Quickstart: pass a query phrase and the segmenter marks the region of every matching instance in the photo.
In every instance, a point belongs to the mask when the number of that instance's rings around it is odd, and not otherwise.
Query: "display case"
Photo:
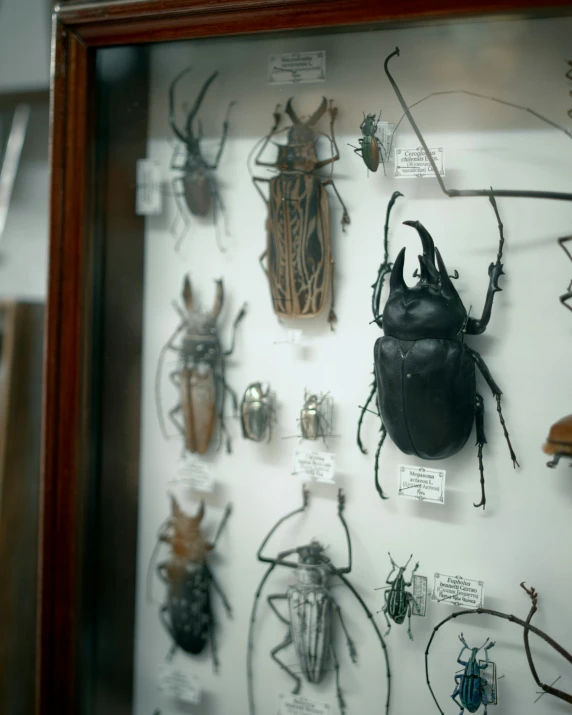
[[[64,4],[55,11],[52,89],[52,210],[44,414],[39,713],[110,715],[351,713],[564,712],[572,703],[572,629],[569,625],[570,426],[550,434],[568,449],[552,471],[541,449],[551,426],[571,408],[569,295],[572,210],[571,4],[567,2],[433,3],[171,1]]]

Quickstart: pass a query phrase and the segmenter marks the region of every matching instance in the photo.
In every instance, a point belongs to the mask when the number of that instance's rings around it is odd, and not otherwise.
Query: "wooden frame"
[[[121,326],[127,325],[132,360],[137,363],[142,283],[142,223],[135,219],[122,229],[122,240],[110,240],[117,228],[99,221],[120,183],[94,193],[96,169],[110,160],[111,154],[97,157],[94,139],[96,131],[105,131],[106,121],[114,122],[111,113],[97,120],[95,69],[98,48],[191,38],[319,28],[352,27],[497,15],[545,15],[570,12],[571,0],[552,0],[550,6],[531,0],[309,0],[124,0],[61,5],[54,10],[50,152],[52,170],[50,275],[48,297],[44,400],[43,462],[38,685],[37,714],[69,715],[86,712],[98,713],[96,682],[86,694],[78,679],[94,654],[79,653],[82,625],[105,606],[95,601],[86,607],[81,600],[91,591],[87,574],[94,569],[82,559],[85,548],[96,549],[96,560],[106,559],[116,575],[124,567],[130,587],[123,589],[123,598],[129,598],[134,579],[134,564],[125,563],[117,549],[103,550],[102,542],[91,542],[94,525],[105,519],[107,528],[119,530],[118,539],[133,557],[136,522],[137,445],[121,445],[129,451],[129,468],[118,462],[113,450],[122,437],[114,431],[104,435],[105,412],[111,409],[103,395],[94,408],[93,375],[104,370],[93,350],[104,342],[107,354],[124,343]],[[120,429],[138,432],[138,371],[131,372],[124,402],[137,405],[125,415]],[[127,379],[123,360],[108,368],[109,389],[123,390]],[[126,164],[138,157],[127,152],[123,159],[120,127],[107,139],[116,143],[114,155]],[[107,701],[106,713],[129,713],[129,695],[124,693],[117,706]],[[129,87],[144,98],[145,68],[140,67]],[[114,272],[122,277],[123,294],[108,296],[105,288],[116,284]],[[114,321],[93,320],[109,299]],[[121,479],[114,485],[104,484],[113,470],[123,470]],[[111,487],[118,490],[113,500],[109,496]],[[91,474],[103,481],[94,486]],[[95,439],[105,446],[101,455]],[[118,619],[107,624],[111,632]],[[106,594],[113,603],[117,593]],[[92,513],[88,505],[99,504]]]

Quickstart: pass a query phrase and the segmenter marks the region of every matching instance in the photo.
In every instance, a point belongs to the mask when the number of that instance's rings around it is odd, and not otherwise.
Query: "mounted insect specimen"
[[[481,318],[471,318],[454,287],[443,260],[429,233],[419,221],[403,222],[417,231],[423,247],[417,284],[411,288],[406,285],[403,274],[406,248],[402,248],[392,268],[385,257],[373,287],[372,309],[374,322],[384,330],[384,337],[378,338],[374,350],[374,381],[366,403],[362,408],[358,424],[357,441],[361,452],[366,453],[361,440],[361,428],[364,416],[372,399],[376,395],[381,423],[381,434],[375,457],[375,486],[381,498],[387,498],[379,483],[379,455],[387,433],[402,452],[430,460],[443,459],[456,454],[465,445],[475,422],[476,428],[481,489],[481,500],[475,507],[486,506],[482,452],[486,439],[484,429],[484,400],[476,390],[475,369],[479,370],[493,394],[513,465],[518,466],[501,410],[501,391],[480,354],[464,343],[465,335],[480,335],[485,331],[490,320],[495,292],[500,292],[499,279],[503,272],[502,256],[504,240],[503,228],[494,197],[490,195],[489,200],[494,210],[500,234],[499,245],[496,261],[488,266],[489,284]],[[390,292],[382,314],[380,304],[383,281],[390,269]],[[388,205],[385,228],[385,244],[386,248],[391,209],[400,194],[395,192]]]
[[[380,161],[384,166],[388,155],[385,147],[376,133],[381,114],[381,110],[379,115],[371,114],[365,115],[360,127],[363,136],[358,139],[359,147],[350,146],[354,149],[354,153],[361,157],[368,169],[373,172],[377,171]]]
[[[171,548],[170,558],[156,565],[156,573],[167,587],[166,601],[160,608],[160,618],[173,643],[168,659],[172,658],[177,648],[195,656],[203,651],[208,641],[211,645],[213,667],[216,673],[219,665],[215,637],[216,620],[213,612],[211,588],[217,592],[229,617],[231,616],[231,607],[208,564],[208,556],[214,549],[231,512],[231,506],[227,506],[212,543],[205,539],[201,526],[205,513],[205,507],[202,501],[196,516],[189,516],[182,511],[175,497],[171,496],[171,515],[159,529],[156,546],[150,562],[148,580],[148,595],[151,590],[151,568],[161,544],[168,544]]]
[[[325,186],[332,187],[342,207],[342,229],[350,222],[349,215],[332,179],[315,174],[320,169],[339,160],[339,153],[334,134],[334,123],[338,110],[324,98],[321,104],[308,120],[302,121],[295,112],[290,97],[284,110],[293,123],[284,130],[278,130],[282,116],[277,105],[274,114],[274,124],[269,134],[264,138],[255,158],[255,165],[278,170],[278,175],[272,178],[251,177],[255,186],[267,206],[267,247],[260,260],[269,282],[274,311],[280,317],[308,318],[317,316],[323,311],[331,291],[331,304],[328,320],[332,329],[335,321],[334,259],[331,254],[329,204]],[[261,156],[276,134],[288,130],[288,141],[286,145],[277,145],[278,155],[276,162],[261,161]],[[318,160],[316,145],[321,135],[329,140],[333,154],[329,159]],[[327,110],[330,116],[330,135],[320,131],[314,127]],[[269,183],[269,199],[258,185],[263,182]],[[267,256],[267,267],[262,263]]]
[[[171,161],[170,169],[181,173],[172,179],[172,188],[184,226],[177,243],[181,241],[189,227],[190,223],[187,212],[198,217],[206,217],[212,209],[213,220],[216,226],[217,216],[217,207],[222,213],[223,206],[213,172],[218,168],[228,133],[228,121],[233,102],[229,104],[223,126],[221,140],[214,162],[208,162],[202,154],[201,143],[203,138],[202,121],[198,119],[198,130],[196,135],[192,126],[209,87],[218,75],[217,70],[205,81],[192,107],[188,113],[183,129],[178,127],[175,116],[175,89],[182,77],[189,73],[192,68],[187,68],[176,76],[169,88],[169,123],[175,135],[183,143],[183,156],[178,146],[174,151]],[[219,248],[223,250],[219,242]]]
[[[314,441],[320,439],[325,440],[327,437],[332,436],[332,424],[333,402],[329,392],[321,394],[311,392],[305,389],[304,394],[304,403],[300,413],[299,423],[301,432],[301,438],[307,440]]]
[[[385,636],[387,637],[391,630],[391,626],[390,617],[398,626],[404,622],[406,617],[408,618],[408,634],[410,639],[413,640],[411,625],[412,608],[415,603],[415,599],[412,593],[406,589],[412,586],[414,576],[419,566],[419,562],[417,562],[411,573],[411,580],[407,582],[404,575],[413,555],[412,554],[404,567],[399,567],[394,561],[389,552],[392,567],[386,581],[390,588],[385,587],[385,591],[384,596],[385,604],[382,609],[388,626]],[[397,574],[393,580],[390,579],[396,569]]]
[[[273,557],[264,556],[262,551],[279,526],[294,515],[304,512],[308,504],[308,491],[303,490],[303,506],[280,519],[263,540],[257,554],[259,560],[269,565],[256,592],[252,610],[248,643],[247,667],[250,713],[254,715],[255,709],[252,663],[253,635],[258,605],[265,583],[276,567],[282,567],[294,569],[297,581],[284,592],[266,596],[268,605],[287,629],[285,637],[271,652],[271,657],[294,682],[293,694],[299,693],[303,679],[310,683],[319,683],[324,679],[330,658],[335,670],[336,692],[339,709],[342,715],[347,711],[340,682],[340,668],[334,645],[334,615],[337,615],[346,640],[351,659],[356,663],[357,655],[355,646],[346,627],[341,609],[332,594],[330,580],[336,576],[352,592],[370,621],[384,654],[386,666],[387,692],[385,711],[389,713],[390,689],[390,676],[389,663],[385,644],[372,614],[359,594],[346,577],[352,567],[352,551],[350,535],[343,514],[345,499],[342,489],[338,493],[338,516],[346,534],[348,553],[348,566],[336,567],[325,554],[325,547],[315,539],[307,544],[286,550]],[[295,649],[297,672],[279,658],[278,654],[292,644]],[[288,609],[288,616],[284,615],[279,609],[281,602]]]
[[[256,442],[271,441],[273,422],[275,418],[275,412],[274,397],[269,384],[264,385],[260,382],[253,382],[247,387],[241,402],[240,413],[243,438]]]
[[[476,712],[484,704],[484,713],[487,714],[487,706],[495,702],[496,696],[494,690],[489,694],[487,690],[487,681],[481,673],[489,667],[489,650],[496,644],[488,639],[480,648],[469,648],[461,632],[459,639],[463,646],[456,662],[464,668],[463,672],[455,675],[455,689],[451,697],[456,704],[461,708],[460,712],[463,713],[465,709],[472,713]],[[485,663],[481,665],[477,659],[478,654],[480,650],[484,650],[485,656]],[[466,649],[471,651],[468,661],[463,661],[461,657]]]
[[[224,302],[224,291],[222,279],[216,281],[216,295],[214,305],[209,313],[194,305],[190,281],[187,275],[184,280],[182,294],[182,307],[174,302],[174,307],[179,315],[181,322],[161,350],[156,373],[156,397],[158,417],[163,435],[168,438],[161,402],[161,379],[166,355],[172,351],[177,357],[177,367],[169,373],[169,379],[177,388],[180,400],[168,413],[169,418],[184,439],[186,450],[192,453],[204,454],[209,447],[217,419],[219,424],[219,447],[225,435],[227,453],[231,452],[231,441],[225,421],[226,395],[230,394],[235,414],[238,410],[238,402],[236,394],[226,381],[226,359],[234,352],[236,328],[246,313],[246,304],[242,307],[234,321],[232,329],[231,347],[226,351],[222,349],[217,321]]]
[[[426,682],[438,710],[443,715],[444,711],[439,704],[431,683],[429,671],[429,654],[432,643],[439,629],[447,623],[460,617],[480,615],[488,615],[506,620],[523,628],[524,649],[531,673],[536,684],[545,693],[550,694],[572,705],[572,695],[550,685],[543,683],[540,679],[533,658],[529,642],[529,633],[531,632],[538,636],[572,665],[572,655],[552,638],[543,631],[531,624],[531,620],[537,610],[538,592],[533,588],[528,589],[522,581],[521,587],[531,599],[531,608],[525,621],[513,615],[485,608],[469,609],[458,611],[450,615],[435,626],[427,645],[425,652],[425,660]],[[474,711],[469,708],[469,699],[463,706],[471,712],[475,712],[482,703],[486,706],[481,697],[480,701],[475,697],[473,701]],[[465,692],[472,690],[468,684],[465,689],[460,687],[461,682],[457,675],[455,693],[461,689]],[[473,685],[478,688],[477,673],[473,672]],[[464,676],[466,673],[466,664],[460,662],[460,658],[467,645],[462,640],[464,647],[459,656],[459,662],[465,666]],[[471,649],[472,652],[481,649]]]

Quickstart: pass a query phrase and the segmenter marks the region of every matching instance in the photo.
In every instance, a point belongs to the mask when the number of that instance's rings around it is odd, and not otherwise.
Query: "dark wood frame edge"
[[[37,678],[38,690],[37,715],[76,715],[76,661],[77,605],[78,523],[77,502],[85,443],[86,409],[84,376],[86,357],[90,352],[91,245],[86,198],[92,174],[93,138],[90,134],[88,118],[93,94],[91,83],[96,48],[114,45],[324,27],[339,27],[440,18],[514,14],[553,14],[571,9],[570,0],[552,0],[549,8],[531,0],[489,2],[441,0],[404,0],[400,3],[347,0],[147,0],[140,2],[128,1],[62,5],[54,11],[50,120],[51,209],[50,228],[51,237],[44,368],[42,475]]]

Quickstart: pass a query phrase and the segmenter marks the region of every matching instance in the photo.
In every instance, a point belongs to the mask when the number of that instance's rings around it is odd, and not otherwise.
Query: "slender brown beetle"
[[[319,176],[314,172],[339,160],[339,153],[334,134],[334,124],[338,109],[324,97],[321,104],[308,120],[302,121],[293,110],[291,97],[284,110],[293,122],[288,128],[288,142],[284,145],[277,145],[278,155],[276,162],[261,161],[260,157],[277,132],[282,116],[277,105],[274,114],[274,124],[270,133],[263,139],[254,164],[278,170],[278,175],[272,178],[251,177],[268,208],[267,227],[267,247],[260,259],[269,281],[274,311],[280,317],[310,318],[319,315],[325,307],[331,290],[331,305],[328,320],[332,328],[336,318],[334,310],[334,260],[331,254],[328,198],[325,187],[332,187],[343,209],[342,228],[349,223],[348,213],[332,179]],[[328,159],[318,160],[316,145],[321,135],[329,140],[334,154]],[[318,130],[314,127],[327,110],[330,116],[330,135]],[[269,182],[269,199],[260,189],[258,182]],[[262,262],[267,256],[267,268]]]
[[[171,515],[160,528],[157,537],[157,544],[151,559],[150,567],[161,544],[167,544],[172,548],[169,559],[158,564],[156,570],[158,576],[167,586],[166,602],[160,607],[160,618],[173,643],[169,657],[179,648],[192,655],[196,655],[202,652],[208,640],[210,639],[214,671],[219,667],[214,631],[215,622],[211,600],[211,586],[217,591],[229,618],[232,612],[230,604],[208,565],[207,557],[213,551],[231,512],[231,506],[227,506],[212,543],[205,539],[201,526],[205,513],[205,507],[202,501],[196,516],[190,516],[184,513],[175,497],[171,494]],[[148,575],[148,595],[151,589],[151,569]]]
[[[227,392],[231,397],[235,414],[239,408],[236,394],[226,381],[225,360],[234,352],[236,327],[246,312],[246,304],[242,307],[234,321],[232,331],[231,347],[224,352],[221,346],[217,324],[217,320],[222,309],[224,300],[224,291],[222,279],[216,281],[216,296],[213,308],[209,313],[194,306],[190,280],[185,276],[182,293],[183,307],[174,302],[174,307],[182,320],[161,351],[158,363],[156,379],[156,398],[159,420],[164,436],[168,438],[161,403],[161,378],[166,354],[171,351],[177,354],[178,366],[168,374],[179,393],[179,401],[168,413],[169,418],[184,439],[186,448],[189,452],[202,454],[207,451],[213,434],[217,417],[220,425],[220,442],[225,434],[227,453],[231,451],[230,437],[225,422],[224,410]]]

